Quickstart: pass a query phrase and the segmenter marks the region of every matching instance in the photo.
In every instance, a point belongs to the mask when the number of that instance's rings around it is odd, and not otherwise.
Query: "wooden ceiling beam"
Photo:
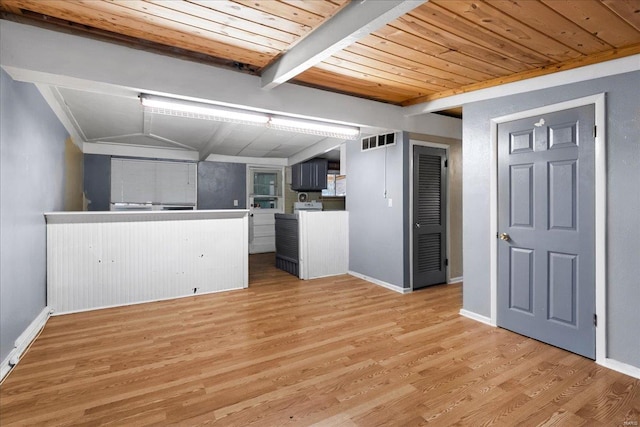
[[[324,59],[352,44],[376,30],[426,2],[426,0],[390,0],[383,1],[352,2],[348,4],[332,18],[304,38],[295,46],[266,67],[262,74],[261,84],[264,89],[271,89],[291,79],[320,62]]]

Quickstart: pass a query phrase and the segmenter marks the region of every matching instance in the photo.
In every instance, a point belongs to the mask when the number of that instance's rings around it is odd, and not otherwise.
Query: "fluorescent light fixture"
[[[341,125],[327,122],[276,115],[218,105],[162,97],[144,94],[139,95],[146,112],[182,117],[262,126],[274,129],[292,132],[344,139],[354,140],[358,138],[361,130],[357,127]]]
[[[324,122],[314,121],[290,117],[276,116],[272,116],[269,122],[269,127],[282,130],[324,136],[347,139],[356,139],[360,133],[360,128],[347,126]]]
[[[231,108],[217,105],[193,102],[181,100],[152,96],[144,94],[140,96],[141,102],[147,111],[152,113],[200,119],[247,124],[262,125],[266,125],[270,119],[268,115],[262,113],[245,110]]]

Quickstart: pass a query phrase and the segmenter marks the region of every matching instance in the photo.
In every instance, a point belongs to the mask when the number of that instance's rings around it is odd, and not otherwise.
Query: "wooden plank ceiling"
[[[431,0],[352,44],[298,75],[293,82],[399,105],[409,105],[505,83],[640,53],[640,0]],[[42,22],[113,39],[148,49],[152,48],[232,67],[259,75],[262,70],[343,9],[349,0],[305,1],[291,0],[0,0],[3,17],[21,22]]]

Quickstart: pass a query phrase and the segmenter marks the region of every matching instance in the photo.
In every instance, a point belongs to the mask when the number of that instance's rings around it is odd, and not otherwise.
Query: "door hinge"
[[[444,167],[447,168],[448,166],[448,161],[446,158],[444,162]]]
[[[596,138],[597,136],[597,126],[594,125],[593,132],[593,137]]]
[[[448,266],[449,264],[449,260],[447,259],[445,259],[445,266]]]
[[[593,317],[593,323],[596,328],[597,326],[597,314],[594,314]]]

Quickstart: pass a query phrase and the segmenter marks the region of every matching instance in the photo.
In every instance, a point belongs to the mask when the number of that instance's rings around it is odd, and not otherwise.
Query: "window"
[[[255,168],[251,167],[249,170],[249,181],[250,185],[249,194],[249,199],[250,208],[257,209],[282,209],[283,205],[282,188],[282,170]]]
[[[111,205],[120,204],[171,205],[178,206],[195,206],[197,198],[196,188],[197,176],[197,165],[192,162],[180,162],[145,160],[112,158],[111,163]]]
[[[322,191],[322,197],[341,197],[346,196],[346,176],[340,175],[338,171],[330,171],[327,177],[327,188]]]

